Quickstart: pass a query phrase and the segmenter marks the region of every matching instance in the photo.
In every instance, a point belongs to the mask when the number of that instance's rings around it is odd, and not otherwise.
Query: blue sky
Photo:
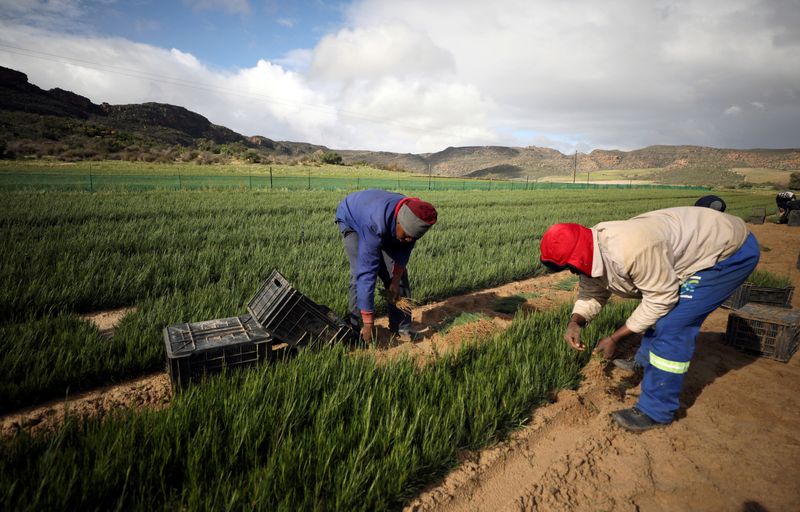
[[[312,48],[325,33],[336,31],[343,24],[345,3],[319,0],[256,2],[230,2],[227,8],[224,2],[202,2],[136,0],[128,2],[99,3],[88,10],[83,20],[97,33],[112,35],[165,48],[178,48],[217,68],[246,67],[254,65],[259,59],[278,60],[291,51],[300,48]]]
[[[493,145],[550,147],[566,153],[600,148],[629,150],[657,144],[698,145],[728,148],[800,148],[800,60],[800,0],[521,0],[352,0],[348,2],[252,0],[0,0],[0,65],[26,72],[31,82],[45,89],[60,87],[83,95],[98,103],[160,102],[181,105],[243,134],[322,144],[335,149],[363,149],[405,152],[434,152],[450,146]]]

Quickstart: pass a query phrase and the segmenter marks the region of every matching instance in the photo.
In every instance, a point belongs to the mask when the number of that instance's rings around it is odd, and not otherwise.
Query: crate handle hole
[[[274,283],[276,287],[281,287],[281,284],[279,280],[275,278]]]

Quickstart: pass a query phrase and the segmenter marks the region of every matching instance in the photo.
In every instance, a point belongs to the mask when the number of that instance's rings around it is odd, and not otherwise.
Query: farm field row
[[[528,419],[533,407],[546,403],[555,390],[577,385],[579,371],[591,355],[570,350],[561,339],[566,307],[545,312],[518,315],[510,327],[493,339],[467,344],[457,353],[447,353],[421,368],[408,357],[377,364],[372,357],[350,355],[342,346],[302,352],[296,358],[255,370],[212,378],[173,399],[169,407],[159,411],[122,411],[103,420],[68,421],[59,431],[32,436],[22,434],[0,441],[0,499],[9,510],[341,510],[392,510],[412,498],[419,489],[457,465],[460,449],[476,450],[499,439]],[[586,340],[595,340],[613,330],[633,310],[633,302],[611,304],[587,330]]]
[[[300,291],[341,313],[346,309],[347,263],[333,220],[334,209],[345,193],[337,192],[164,191],[147,193],[7,193],[0,200],[0,234],[5,242],[0,250],[0,361],[5,371],[0,379],[0,411],[11,409],[161,368],[164,360],[160,329],[170,324],[244,314],[248,299],[273,269],[280,269]],[[696,197],[691,191],[610,190],[601,194],[591,191],[432,192],[424,195],[440,209],[440,222],[416,248],[409,268],[416,299],[427,301],[526,277],[538,273],[538,236],[553,222],[579,222],[590,225],[603,220],[624,218],[659,207],[692,204]],[[107,340],[77,314],[135,305],[137,309],[120,323],[113,339]],[[734,214],[748,214],[752,206],[769,206],[769,196],[730,194],[725,196]]]

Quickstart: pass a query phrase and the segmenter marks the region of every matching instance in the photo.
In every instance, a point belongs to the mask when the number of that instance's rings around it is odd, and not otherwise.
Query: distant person
[[[635,407],[614,412],[612,416],[618,424],[631,431],[642,431],[671,423],[678,408],[682,384],[695,348],[695,339],[705,318],[734,292],[752,272],[759,259],[759,244],[741,218],[691,206],[664,209],[642,214],[629,220],[604,222],[590,228],[575,224],[555,224],[548,229],[541,240],[541,262],[552,270],[569,270],[580,275],[580,289],[564,338],[572,348],[583,352],[585,346],[580,340],[581,329],[598,314],[612,293],[628,298],[640,298],[641,302],[622,327],[597,343],[596,349],[608,359],[613,359],[619,340],[634,333],[643,333],[642,342],[634,360],[644,371],[639,401]]]
[[[788,223],[788,218],[791,211],[800,210],[800,200],[798,200],[793,192],[789,191],[785,191],[777,194],[776,199],[776,206],[777,204],[779,218],[777,223],[784,224]]]
[[[390,331],[404,341],[417,339],[419,334],[411,330],[411,316],[397,308],[394,304],[399,297],[411,297],[411,289],[406,267],[415,244],[437,221],[437,212],[433,205],[417,198],[406,197],[402,194],[372,189],[349,194],[337,207],[335,219],[341,234],[350,265],[349,308],[348,322],[365,342],[372,342],[374,323],[374,293],[377,279],[381,280],[386,288]]]
[[[707,195],[700,198],[695,202],[694,206],[711,208],[712,209],[721,212],[725,212],[726,208],[726,204],[723,199],[715,195]]]

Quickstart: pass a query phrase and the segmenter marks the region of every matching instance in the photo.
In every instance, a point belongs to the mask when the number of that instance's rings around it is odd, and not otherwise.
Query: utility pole
[[[431,190],[431,184],[432,172],[430,163],[428,163],[429,179],[429,190]]]
[[[576,182],[576,178],[577,160],[577,148],[574,155],[573,172],[573,184],[577,183]]]

